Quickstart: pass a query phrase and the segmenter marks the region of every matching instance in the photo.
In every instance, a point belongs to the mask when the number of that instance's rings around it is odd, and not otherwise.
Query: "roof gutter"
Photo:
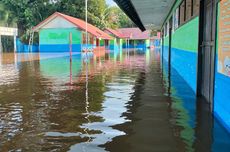
[[[139,27],[142,32],[146,30],[146,29],[143,24],[133,4],[131,1],[132,0],[114,0],[124,13]]]

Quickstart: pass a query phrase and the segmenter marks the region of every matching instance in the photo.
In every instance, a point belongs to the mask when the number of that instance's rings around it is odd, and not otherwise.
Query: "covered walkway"
[[[230,60],[229,36],[230,31],[229,22],[230,0],[121,0],[114,0],[142,31],[151,27],[161,33],[161,47],[156,49],[138,49],[122,48],[118,51],[108,50],[104,47],[95,52],[77,52],[72,54],[68,52],[28,53],[0,53],[0,151],[29,151],[40,152],[53,151],[86,152],[198,152],[230,152],[230,123],[229,119],[230,113]],[[62,39],[69,41],[68,36]],[[85,33],[81,33],[82,38]]]
[[[60,54],[0,54],[0,114],[1,118],[0,125],[0,151],[34,151],[38,152],[51,151],[90,152],[105,152],[109,151],[114,152],[174,152],[195,151],[202,152],[206,151],[223,152],[229,152],[230,146],[230,135],[217,120],[213,118],[209,110],[208,104],[202,100],[196,98],[194,91],[190,87],[174,68],[170,69],[172,74],[168,75],[168,69],[167,64],[162,65],[160,54],[160,50],[146,51],[136,50],[128,53],[124,52],[116,53],[112,52],[97,56],[95,53],[88,61],[88,65],[84,62],[85,58],[79,54],[73,55],[72,62],[69,61],[69,56]]]
[[[230,9],[230,0],[168,0],[160,1],[146,0],[142,1],[136,0],[114,0],[118,5],[142,31],[150,28],[161,31],[161,39],[162,51],[161,49],[162,66],[166,66],[169,79],[173,76],[172,69],[175,69],[184,81],[191,89],[198,98],[203,98],[209,106],[210,113],[214,115],[230,133],[230,123],[229,119],[230,113],[230,51],[230,41],[229,36],[230,26],[229,21]]]

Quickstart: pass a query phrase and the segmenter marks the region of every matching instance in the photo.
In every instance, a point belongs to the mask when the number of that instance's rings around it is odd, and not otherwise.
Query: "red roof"
[[[108,28],[106,28],[105,32],[111,33],[112,34],[119,38],[123,38],[125,36],[117,30],[112,29]]]
[[[119,32],[123,34],[123,36],[127,37],[131,39],[140,39],[138,40],[145,39],[150,39],[151,31],[149,30],[147,30],[143,32],[138,28],[121,28],[117,30]]]
[[[151,33],[151,31],[149,30],[145,30],[147,31],[143,32],[138,28],[125,28],[115,29],[117,30],[107,28],[105,31],[108,33],[110,33],[114,35],[119,38],[126,38],[136,40],[150,39],[154,39],[156,37],[150,37]]]
[[[57,12],[55,13],[50,16],[45,20],[33,28],[34,31],[37,31],[57,16],[63,17],[65,19],[75,25],[79,28],[83,30],[86,30],[86,22],[80,19],[70,16]],[[97,37],[97,38],[108,39],[112,39],[109,35],[98,28],[88,23],[88,32]]]

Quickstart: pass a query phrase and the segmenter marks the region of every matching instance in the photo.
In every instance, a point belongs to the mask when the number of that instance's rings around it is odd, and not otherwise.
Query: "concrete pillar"
[[[14,52],[16,53],[17,52],[16,39],[16,35],[14,35]]]
[[[1,34],[0,37],[0,53],[3,52],[2,47]]]
[[[97,39],[98,38],[94,37],[94,41],[93,45],[96,46],[97,45],[97,41],[96,43]]]
[[[130,53],[130,39],[128,39],[128,56]]]

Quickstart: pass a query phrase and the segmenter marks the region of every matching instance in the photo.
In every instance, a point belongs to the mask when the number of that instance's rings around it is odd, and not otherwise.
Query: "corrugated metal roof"
[[[56,16],[58,16],[62,17],[73,24],[77,26],[75,27],[82,29],[82,30],[86,30],[86,22],[80,19],[70,16],[57,12],[53,14],[47,18],[47,19],[40,23],[32,29],[35,31],[38,31],[40,29],[45,25],[51,21],[51,20],[55,19]],[[108,39],[112,39],[112,37],[108,35],[108,34],[96,27],[88,23],[88,32],[97,37],[97,38]]]
[[[123,35],[128,36],[132,39],[149,39],[150,37],[150,35],[149,31],[146,31],[142,32],[139,28],[121,28],[117,30],[123,34]]]
[[[110,33],[119,38],[123,38],[124,37],[123,34],[116,30],[108,28],[106,28],[105,32],[106,32]]]
[[[115,29],[117,30],[107,28],[106,31],[107,31],[112,34],[119,38],[137,39],[141,40],[142,39],[153,39],[156,37],[150,37],[151,35],[151,31],[149,30],[147,30],[143,32],[138,28],[125,28]]]
[[[179,3],[183,0],[114,0],[117,4],[127,15],[143,32],[146,29],[153,28],[157,30],[160,30],[165,21],[168,17],[169,14],[172,13],[172,9],[175,4],[181,4]]]

